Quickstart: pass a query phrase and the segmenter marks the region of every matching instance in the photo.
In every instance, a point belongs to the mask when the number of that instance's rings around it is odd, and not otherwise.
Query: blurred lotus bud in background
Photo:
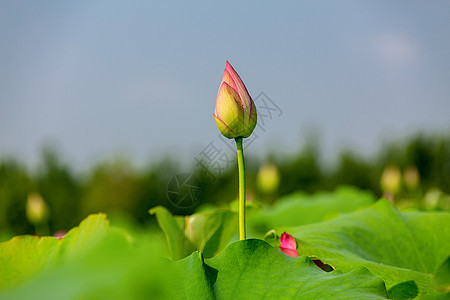
[[[279,185],[280,181],[280,177],[279,172],[277,167],[274,163],[270,162],[265,162],[267,163],[262,164],[257,174],[257,184],[258,188],[262,193],[267,194],[273,194],[277,192]]]
[[[439,204],[441,198],[444,196],[441,190],[437,188],[433,188],[429,190],[428,191],[425,195],[423,200],[423,204],[426,210],[433,210],[437,208]]]
[[[30,193],[27,198],[26,207],[26,215],[28,220],[31,224],[36,225],[42,224],[47,222],[49,215],[49,209],[43,198],[40,194],[36,193]]]
[[[412,165],[405,168],[403,174],[404,183],[408,189],[413,190],[417,188],[419,184],[420,180],[420,175],[416,166],[415,166]]]
[[[380,185],[382,189],[385,193],[388,193],[393,195],[397,193],[400,189],[401,185],[401,174],[400,169],[396,166],[391,165],[386,167],[385,168],[381,176],[380,183]]]
[[[447,211],[450,210],[450,195],[446,194],[442,196],[439,202],[439,209],[443,211]]]

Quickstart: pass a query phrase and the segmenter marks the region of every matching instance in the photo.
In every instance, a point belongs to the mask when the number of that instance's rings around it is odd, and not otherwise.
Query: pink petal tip
[[[292,257],[297,257],[299,256],[297,250],[296,251],[297,246],[295,238],[289,234],[285,232],[281,235],[280,240],[280,250],[285,254]]]

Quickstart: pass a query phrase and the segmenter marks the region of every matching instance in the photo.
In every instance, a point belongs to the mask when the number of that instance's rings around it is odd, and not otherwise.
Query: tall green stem
[[[240,137],[235,138],[237,149],[238,166],[239,178],[239,232],[240,240],[246,240],[246,226],[245,222],[246,216],[246,200],[245,202],[246,190],[245,165],[243,151],[243,146],[242,142],[244,138]]]

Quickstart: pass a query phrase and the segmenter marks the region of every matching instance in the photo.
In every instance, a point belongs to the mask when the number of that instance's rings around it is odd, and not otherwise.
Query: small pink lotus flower
[[[289,234],[285,232],[281,235],[280,240],[280,250],[285,254],[292,257],[297,257],[299,256],[296,249],[297,247],[296,241],[294,237]]]
[[[214,117],[221,134],[230,139],[240,137],[246,138],[252,134],[257,122],[257,114],[255,105],[244,84],[239,76],[228,61],[227,61],[224,73],[217,96]]]

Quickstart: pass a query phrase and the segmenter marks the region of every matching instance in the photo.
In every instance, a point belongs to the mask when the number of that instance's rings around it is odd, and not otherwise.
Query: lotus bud
[[[221,134],[230,139],[240,137],[246,138],[252,134],[257,122],[257,113],[255,105],[244,84],[237,73],[227,61],[224,73],[219,89],[216,102],[214,117]]]
[[[400,190],[401,184],[401,174],[400,169],[396,166],[387,166],[384,170],[381,177],[380,182],[381,187],[383,191],[391,194],[395,194]]]
[[[412,190],[416,188],[418,185],[420,181],[420,177],[419,172],[416,166],[408,166],[404,171],[404,176],[403,174],[404,180],[404,181],[407,187]]]
[[[443,194],[441,190],[437,188],[432,188],[425,194],[424,198],[424,202],[423,205],[426,210],[431,210],[436,209],[436,208],[438,205]]]
[[[263,193],[267,194],[271,194],[277,191],[279,186],[280,178],[279,172],[277,167],[274,163],[268,162],[261,166],[257,174],[257,183],[258,187]]]
[[[41,195],[36,193],[32,193],[28,195],[26,205],[26,215],[29,222],[34,225],[41,224],[47,221],[47,220],[49,213],[49,209],[47,205]]]
[[[297,246],[295,238],[291,235],[285,232],[281,235],[280,240],[280,250],[285,254],[292,257],[297,257],[299,256],[297,250],[296,251]]]

